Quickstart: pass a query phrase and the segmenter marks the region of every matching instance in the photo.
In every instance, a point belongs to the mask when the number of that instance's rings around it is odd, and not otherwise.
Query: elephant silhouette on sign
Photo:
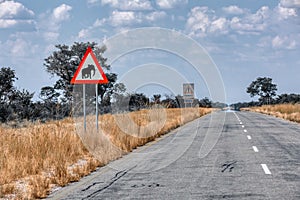
[[[88,64],[88,67],[87,67],[83,69],[82,70],[82,79],[86,79],[90,78],[91,80],[92,76],[96,75],[95,74],[95,66],[91,64]],[[93,70],[93,75],[92,73]]]

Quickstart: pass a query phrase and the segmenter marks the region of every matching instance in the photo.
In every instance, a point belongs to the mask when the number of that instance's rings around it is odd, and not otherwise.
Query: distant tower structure
[[[194,100],[195,95],[194,94],[194,83],[183,83],[183,95],[184,103],[185,107],[192,107]]]

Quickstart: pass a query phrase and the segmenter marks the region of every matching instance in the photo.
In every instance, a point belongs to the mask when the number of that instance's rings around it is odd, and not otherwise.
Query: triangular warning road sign
[[[89,46],[83,57],[71,81],[72,84],[103,84],[108,83],[108,80],[101,67],[98,61],[91,48]]]

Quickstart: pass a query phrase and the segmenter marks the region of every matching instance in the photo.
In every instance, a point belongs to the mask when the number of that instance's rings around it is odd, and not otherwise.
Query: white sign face
[[[183,98],[186,99],[194,99],[194,83],[184,83],[183,86]]]
[[[85,80],[104,80],[104,79],[101,74],[97,66],[92,58],[91,54],[88,54],[88,55],[83,65],[76,78],[76,80],[80,80],[78,81]]]

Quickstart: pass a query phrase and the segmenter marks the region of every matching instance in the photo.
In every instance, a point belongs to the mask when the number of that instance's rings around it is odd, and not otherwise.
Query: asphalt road
[[[175,130],[158,140],[140,148],[107,166],[100,168],[95,172],[79,181],[52,193],[48,198],[57,199],[271,199],[300,199],[300,125],[257,113],[241,112],[218,112],[203,117],[187,124]]]

